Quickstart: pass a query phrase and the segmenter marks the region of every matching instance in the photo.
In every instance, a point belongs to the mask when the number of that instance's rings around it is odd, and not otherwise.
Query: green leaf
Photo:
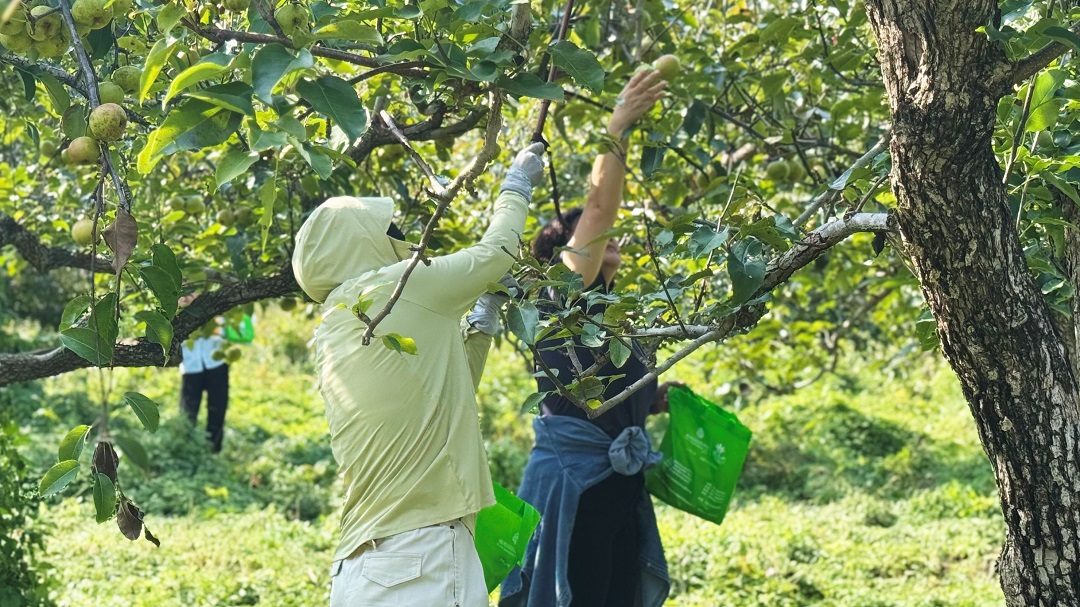
[[[134,316],[137,321],[145,323],[147,326],[146,336],[154,343],[161,345],[166,362],[168,361],[170,348],[172,343],[174,331],[173,326],[166,317],[156,311],[139,311]]]
[[[72,481],[77,476],[80,466],[79,462],[74,460],[65,460],[54,465],[45,475],[40,482],[39,493],[41,497],[47,497],[56,493],[62,489]]]
[[[510,303],[507,310],[508,329],[526,344],[535,344],[539,329],[539,311],[531,301],[524,301],[519,303],[515,302]]]
[[[185,7],[180,3],[171,3],[163,6],[158,14],[156,18],[157,25],[162,34],[167,34],[171,31],[184,15],[186,11]]]
[[[1080,207],[1080,195],[1074,185],[1065,181],[1050,171],[1042,171],[1040,174],[1041,177],[1060,191],[1076,204]]]
[[[37,78],[45,87],[53,103],[55,111],[58,115],[62,115],[71,105],[71,98],[65,87],[52,75],[45,73],[38,73]]]
[[[730,228],[726,227],[720,232],[716,232],[713,228],[701,226],[691,236],[688,242],[688,249],[691,255],[697,258],[706,257],[713,251],[721,246],[727,241],[730,232]]]
[[[218,163],[215,176],[216,184],[215,188],[220,188],[224,184],[247,172],[252,165],[259,160],[260,155],[254,152],[232,149],[227,152]]]
[[[728,256],[728,271],[732,282],[733,294],[731,304],[736,306],[746,302],[751,298],[764,281],[766,262],[760,257],[762,246],[760,242],[753,238],[740,241],[733,246]]]
[[[71,430],[62,441],[58,450],[58,461],[78,460],[82,452],[86,442],[86,437],[92,427],[88,425],[80,425]]]
[[[698,134],[704,123],[708,112],[708,106],[698,99],[694,99],[689,108],[686,110],[681,128],[688,136],[692,138]]]
[[[265,46],[256,53],[252,60],[252,84],[256,97],[267,103],[272,103],[272,92],[274,88],[286,74],[294,70],[314,67],[313,59],[310,53],[305,49],[300,51],[299,56],[294,56],[290,51],[280,44],[275,43]]]
[[[396,16],[402,19],[414,20],[420,17],[424,14],[422,8],[419,6],[410,4],[399,7],[396,10]]]
[[[124,396],[126,402],[130,406],[145,428],[152,433],[158,429],[160,418],[159,405],[152,400],[138,392],[127,392]]]
[[[251,150],[256,152],[263,151],[270,149],[278,149],[288,144],[288,137],[286,133],[275,131],[266,131],[252,124],[249,124]]]
[[[115,513],[117,501],[117,495],[114,483],[105,475],[99,473],[94,475],[93,495],[95,508],[95,518],[98,523],[102,523],[112,518]]]
[[[469,71],[478,81],[485,82],[492,82],[496,80],[500,72],[499,66],[492,61],[482,60],[472,64]]]
[[[61,342],[65,347],[97,366],[102,366],[111,362],[118,333],[118,327],[116,317],[117,294],[110,292],[94,305],[90,327],[70,327],[60,333]]]
[[[253,91],[250,85],[243,82],[235,81],[189,92],[187,97],[201,100],[217,106],[223,109],[249,116],[255,116],[255,111],[252,103]]]
[[[157,266],[139,267],[140,276],[157,298],[167,318],[171,319],[176,313],[179,296],[179,290],[173,278],[167,270]]]
[[[347,19],[340,21],[335,21],[313,32],[316,40],[325,40],[340,39],[375,45],[384,45],[383,37],[375,27],[364,25],[355,20]]]
[[[32,102],[36,97],[36,81],[34,75],[20,68],[16,67],[15,69],[20,77],[23,84],[23,89],[26,100]]]
[[[382,342],[384,346],[401,354],[407,354],[414,355],[418,354],[418,350],[414,340],[411,338],[404,337],[396,333],[391,333],[382,337]]]
[[[215,53],[204,58],[196,64],[185,69],[173,80],[163,101],[163,108],[175,96],[189,87],[209,79],[214,78],[231,69],[229,65],[230,57],[222,53]]]
[[[145,62],[140,80],[138,100],[140,104],[144,102],[157,79],[176,46],[176,42],[170,43],[168,36],[158,39],[150,51]]]
[[[668,146],[646,146],[642,153],[641,162],[642,173],[646,177],[650,177],[657,172],[662,165],[664,156],[668,150]]]
[[[527,413],[535,409],[539,404],[549,393],[547,392],[536,392],[527,397],[520,409],[522,414]]]
[[[565,40],[552,45],[548,50],[555,65],[560,68],[572,77],[576,83],[586,87],[595,92],[602,92],[605,76],[605,71],[593,53],[580,48],[570,41]]]
[[[182,285],[182,274],[176,260],[174,252],[165,244],[156,244],[151,247],[152,255],[152,264],[157,267],[165,270],[173,282],[176,289],[179,290]]]
[[[333,76],[323,76],[314,81],[303,79],[297,85],[295,90],[317,111],[334,121],[349,137],[351,141],[355,141],[365,132],[368,119],[367,111],[358,97],[353,87],[343,79]]]
[[[62,319],[58,330],[63,331],[70,327],[81,318],[89,307],[92,301],[89,295],[84,294],[76,297],[67,303],[62,314]]]
[[[1065,77],[1064,72],[1060,70],[1050,70],[1039,74],[1035,81],[1028,120],[1025,126],[1026,132],[1034,132],[1053,128],[1056,125],[1061,107],[1061,100],[1054,95],[1061,86]]]
[[[104,338],[97,332],[88,328],[72,327],[61,332],[60,339],[63,346],[96,366],[103,366],[111,362],[114,349],[114,343]]]
[[[629,358],[631,351],[620,339],[612,338],[609,342],[608,351],[611,361],[616,368],[621,368]]]
[[[1071,48],[1074,53],[1080,53],[1080,36],[1065,28],[1060,26],[1049,26],[1042,33],[1046,36]]]
[[[291,138],[292,143],[297,151],[303,158],[308,165],[312,167],[321,179],[326,180],[330,178],[333,168],[331,160],[328,156],[316,150],[309,143],[302,143]]]
[[[149,173],[165,154],[183,150],[193,150],[217,145],[227,140],[239,126],[242,118],[239,114],[198,99],[187,99],[178,108],[171,112],[159,128],[148,135],[147,144],[138,155],[138,170],[143,174]]]
[[[565,99],[562,88],[554,83],[548,83],[531,73],[521,73],[512,78],[502,75],[497,80],[498,87],[511,95],[545,99],[561,102]]]
[[[87,114],[85,106],[77,102],[67,109],[63,114],[61,122],[61,129],[63,133],[67,138],[72,139],[85,135],[87,128]]]
[[[125,458],[132,463],[144,470],[150,470],[151,466],[149,457],[144,447],[137,441],[129,437],[115,434],[112,438],[114,444],[121,449]]]

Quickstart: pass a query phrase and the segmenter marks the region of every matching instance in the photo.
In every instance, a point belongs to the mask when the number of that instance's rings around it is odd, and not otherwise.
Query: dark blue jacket
[[[572,600],[567,574],[569,548],[579,500],[584,491],[616,472],[630,476],[659,461],[659,453],[651,451],[648,435],[640,426],[628,427],[614,440],[593,423],[568,416],[536,416],[534,423],[536,445],[531,454],[518,495],[540,511],[541,521],[527,549],[524,566],[513,569],[502,585],[499,607],[567,607]],[[641,574],[641,588],[634,607],[660,607],[668,595],[670,582],[651,498],[643,488],[638,506]]]

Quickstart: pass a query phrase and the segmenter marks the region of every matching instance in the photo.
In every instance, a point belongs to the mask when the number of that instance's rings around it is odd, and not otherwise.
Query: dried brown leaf
[[[116,221],[105,229],[102,234],[107,244],[114,254],[114,268],[118,276],[129,260],[137,243],[138,235],[138,226],[136,221],[124,208],[118,208],[116,217]]]
[[[115,483],[117,479],[118,456],[112,446],[108,441],[100,441],[97,445],[93,458],[92,463],[93,470],[97,473],[103,474]]]

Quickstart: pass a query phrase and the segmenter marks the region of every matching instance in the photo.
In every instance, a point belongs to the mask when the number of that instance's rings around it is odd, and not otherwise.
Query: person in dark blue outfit
[[[541,511],[541,522],[527,550],[523,567],[515,568],[502,584],[500,607],[660,607],[668,595],[670,584],[651,500],[644,487],[644,467],[658,462],[659,454],[652,451],[644,426],[647,415],[664,408],[666,390],[658,390],[655,380],[613,409],[592,420],[573,402],[561,396],[553,382],[538,371],[538,392],[548,392],[534,421],[536,439],[518,495]],[[628,129],[661,98],[666,84],[656,71],[646,70],[634,75],[618,99],[607,130],[617,144],[596,159],[591,176],[591,188],[584,208],[570,211],[545,226],[533,245],[533,255],[549,263],[560,261],[580,276],[589,289],[609,293],[621,260],[617,243],[599,237],[614,225],[622,201]],[[563,337],[538,343],[541,361],[565,384],[573,380],[577,368],[586,369],[596,362],[592,351],[575,340],[572,359]],[[648,374],[643,352],[634,344],[630,358],[618,369],[609,361],[597,376],[623,376],[608,383],[601,400],[608,399]],[[596,303],[584,310],[590,315],[602,312],[604,304]],[[557,259],[554,251],[567,247]],[[581,302],[558,302],[585,307]],[[546,297],[558,298],[551,290]]]

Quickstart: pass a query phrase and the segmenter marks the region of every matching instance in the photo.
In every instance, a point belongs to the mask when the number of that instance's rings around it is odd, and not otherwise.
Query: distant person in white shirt
[[[190,348],[186,340],[182,345],[183,361],[179,364],[182,375],[181,397],[181,408],[192,424],[196,426],[203,393],[207,394],[207,414],[206,431],[214,453],[221,452],[224,424],[229,395],[229,366],[223,356],[224,339],[221,335],[223,329],[219,327],[216,335],[194,338]],[[192,294],[181,298],[180,305],[185,306],[193,300],[196,295]],[[223,352],[216,356],[214,352]]]

